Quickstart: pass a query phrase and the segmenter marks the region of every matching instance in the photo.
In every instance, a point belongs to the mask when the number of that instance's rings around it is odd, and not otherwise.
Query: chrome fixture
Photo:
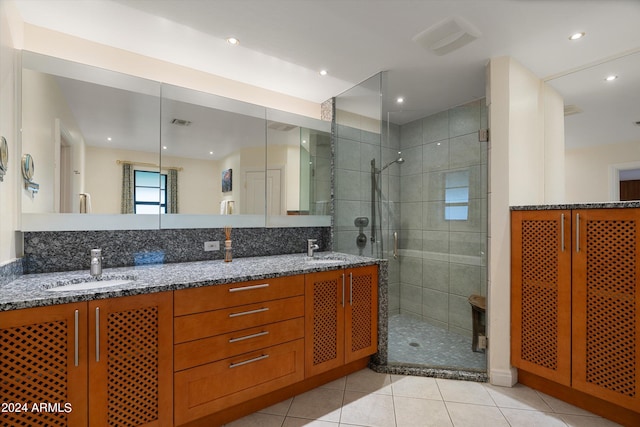
[[[100,278],[102,274],[102,262],[103,258],[101,253],[101,249],[91,249],[90,275],[94,277]]]
[[[307,254],[308,257],[313,257],[314,255],[314,251],[318,250],[319,249],[319,245],[316,244],[317,240],[318,239],[308,239]]]

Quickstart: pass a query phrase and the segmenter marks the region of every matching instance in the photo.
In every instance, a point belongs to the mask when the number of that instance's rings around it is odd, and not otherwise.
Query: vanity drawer
[[[226,333],[250,328],[304,316],[304,295],[295,297],[275,300],[218,310],[178,317],[174,318],[174,344],[215,336]]]
[[[304,340],[300,339],[259,351],[245,354],[176,373],[174,377],[175,403],[175,424],[180,425],[268,393],[302,380],[304,376]]]
[[[221,285],[215,285],[174,291],[174,312],[175,316],[221,309],[236,306],[300,295],[304,295],[304,275],[299,275]]]
[[[174,370],[178,371],[213,362],[234,356],[302,338],[304,334],[304,317],[293,319],[249,329],[239,331],[175,345],[174,350]]]

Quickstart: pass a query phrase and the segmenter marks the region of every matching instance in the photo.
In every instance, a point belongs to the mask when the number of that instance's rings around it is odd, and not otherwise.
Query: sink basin
[[[90,278],[85,279],[83,278],[70,280],[57,283],[52,287],[45,290],[55,292],[70,291],[87,290],[124,285],[130,283],[136,279],[133,277],[124,276],[120,277],[103,277],[102,279]]]
[[[307,262],[311,263],[312,264],[333,264],[342,263],[346,261],[345,259],[335,256],[321,256],[319,257],[307,258]]]

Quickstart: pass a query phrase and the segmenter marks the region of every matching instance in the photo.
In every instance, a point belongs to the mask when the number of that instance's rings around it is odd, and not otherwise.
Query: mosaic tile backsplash
[[[24,274],[43,273],[89,269],[90,257],[90,249],[101,248],[104,259],[102,264],[105,268],[131,266],[145,264],[170,263],[221,259],[225,258],[223,250],[204,252],[204,241],[219,241],[224,249],[224,229],[178,229],[172,230],[77,231],[61,232],[24,232]],[[330,227],[295,227],[291,228],[237,228],[232,231],[233,258],[301,253],[306,252],[307,239],[316,239],[321,251],[331,250],[331,238]]]

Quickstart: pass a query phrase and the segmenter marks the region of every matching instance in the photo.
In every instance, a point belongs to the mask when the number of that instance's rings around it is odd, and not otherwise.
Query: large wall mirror
[[[640,51],[623,53],[617,57],[546,81],[563,96],[565,107],[565,144],[566,202],[598,202],[640,199]],[[624,197],[625,187],[634,187],[636,192]]]
[[[31,154],[38,163],[37,181],[42,185],[36,195],[22,191],[22,231],[181,228],[291,226],[328,226],[330,191],[330,123],[201,92],[143,79],[28,52],[23,52],[22,95],[22,152]]]

